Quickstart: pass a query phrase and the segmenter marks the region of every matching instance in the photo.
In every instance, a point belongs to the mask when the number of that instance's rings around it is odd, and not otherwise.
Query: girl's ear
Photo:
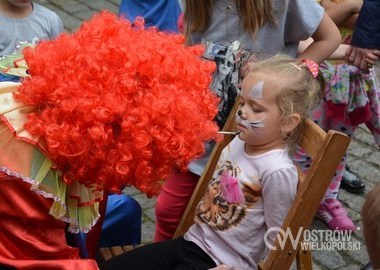
[[[300,115],[296,113],[292,113],[292,114],[285,118],[282,122],[281,132],[284,134],[286,134],[290,133],[297,127],[301,120],[301,116]]]

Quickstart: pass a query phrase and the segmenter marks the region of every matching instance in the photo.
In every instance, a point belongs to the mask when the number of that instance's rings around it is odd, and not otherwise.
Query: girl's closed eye
[[[254,101],[250,101],[249,104],[251,108],[251,110],[255,113],[260,113],[265,111],[265,107],[260,104],[259,103]]]
[[[260,113],[263,112],[263,109],[255,106],[252,106],[252,111],[256,113]]]

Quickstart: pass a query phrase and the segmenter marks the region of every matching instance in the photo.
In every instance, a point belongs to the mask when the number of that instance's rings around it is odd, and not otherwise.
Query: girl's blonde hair
[[[238,12],[243,29],[248,33],[254,36],[259,29],[267,22],[276,22],[272,12],[272,0],[236,0]],[[211,17],[214,0],[186,0],[186,5],[184,19],[186,26],[185,33],[186,37],[194,32],[203,32],[207,29]]]
[[[273,58],[258,62],[254,66],[251,73],[260,73],[272,79],[271,83],[274,83],[280,90],[277,99],[277,103],[282,114],[281,117],[281,122],[286,122],[291,114],[295,113],[300,115],[301,119],[300,124],[290,133],[286,139],[288,145],[293,151],[295,145],[299,143],[300,138],[303,128],[305,119],[307,118],[308,114],[321,100],[324,87],[324,80],[321,72],[319,70],[317,77],[314,77],[308,67],[303,61],[299,61],[283,55],[278,55]]]

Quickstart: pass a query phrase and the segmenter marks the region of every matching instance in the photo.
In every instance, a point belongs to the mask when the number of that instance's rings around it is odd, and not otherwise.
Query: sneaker
[[[360,178],[356,173],[352,172],[348,166],[346,166],[343,174],[341,183],[341,187],[349,192],[358,194],[363,192],[365,188],[365,185]]]
[[[356,227],[350,218],[347,214],[347,211],[343,207],[340,201],[335,199],[330,198],[325,200],[320,205],[317,212],[316,217],[320,219],[326,223],[331,230],[354,231],[356,230]]]

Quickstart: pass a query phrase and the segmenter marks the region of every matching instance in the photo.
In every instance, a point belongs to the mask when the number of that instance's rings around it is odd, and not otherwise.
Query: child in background
[[[296,58],[299,41],[312,36],[315,42],[297,58],[301,59],[309,59],[319,62],[323,60],[333,52],[339,44],[340,38],[338,29],[320,6],[313,0],[228,0],[186,0],[184,7],[185,36],[189,45],[204,43],[207,47],[205,57],[216,62],[218,67],[217,72],[214,73],[214,82],[210,88],[221,98],[218,115],[216,120],[221,128],[239,92],[240,78],[245,77],[251,66],[249,61],[246,65],[242,65],[247,58],[240,56],[252,53],[255,59],[265,59],[280,53],[286,54]],[[191,163],[189,167],[189,172],[175,172],[164,185],[157,200],[156,209],[156,229],[154,241],[160,241],[172,238],[182,215],[212,150],[213,144],[207,145],[205,156]]]
[[[279,56],[255,64],[252,71],[244,79],[239,97],[239,107],[236,116],[236,123],[239,134],[223,151],[206,193],[197,207],[195,215],[195,223],[183,237],[148,245],[123,254],[104,263],[100,268],[113,270],[122,269],[207,269],[223,265],[227,265],[236,269],[257,269],[257,265],[266,255],[267,251],[263,238],[266,231],[272,227],[281,227],[296,194],[298,178],[297,170],[290,158],[289,153],[298,141],[303,122],[310,110],[319,100],[324,79],[318,75],[318,65],[314,62],[307,60],[301,62],[284,56]],[[269,239],[273,243],[277,235],[269,233]]]
[[[374,69],[370,69],[368,74],[363,73],[360,69],[347,63],[344,54],[340,54],[343,60],[326,61],[320,66],[326,81],[325,96],[323,100],[319,105],[309,116],[325,130],[333,129],[344,133],[351,137],[359,124],[364,123],[370,128],[377,144],[380,145],[380,125],[379,86]],[[362,192],[364,188],[364,184],[351,173],[345,173],[346,157],[344,157],[339,166],[334,176],[317,213],[317,217],[325,221],[331,230],[346,230],[351,231],[356,229],[356,227],[337,198],[339,189],[341,185],[342,178],[345,177],[345,188],[352,192]],[[342,39],[341,51],[345,51],[351,38],[352,30],[356,20],[362,4],[361,0],[350,0],[340,1],[322,0],[321,3],[326,9],[326,11],[339,26],[350,26],[351,28],[341,27]],[[300,163],[303,169],[307,169],[310,164],[310,160],[303,151],[298,151],[295,157],[295,161]]]
[[[0,0],[0,56],[5,55],[9,55],[15,51],[20,42],[28,42],[34,44],[43,39],[48,40],[56,38],[63,30],[63,25],[56,13],[38,4],[34,3],[30,0]]]
[[[351,39],[352,30],[355,26],[358,15],[363,3],[363,0],[344,0],[346,1],[338,0],[322,0],[321,3],[324,8],[329,15],[340,29],[343,40],[342,44],[349,44]],[[361,193],[364,191],[365,185],[356,173],[352,172],[350,168],[347,163],[346,163],[341,182],[341,187],[352,193]],[[345,48],[344,46],[341,47]]]
[[[179,17],[181,10],[179,4],[177,0],[122,0],[120,6],[119,15],[126,18],[132,22],[138,17],[144,17],[145,27],[157,27],[161,31],[177,33],[179,30],[177,27],[177,21]]]

